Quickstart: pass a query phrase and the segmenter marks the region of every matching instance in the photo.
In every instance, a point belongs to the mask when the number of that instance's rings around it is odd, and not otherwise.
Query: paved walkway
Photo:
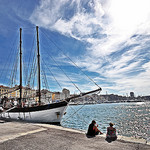
[[[84,132],[79,131],[61,127],[60,126],[56,126],[45,124],[39,124],[15,122],[6,122],[2,123],[1,121],[0,126],[0,150],[113,150],[111,149],[118,150],[148,150],[150,149],[150,145],[135,142],[131,142],[122,140],[118,140],[111,143],[108,143],[105,139],[104,135],[97,136],[93,138],[87,138]]]

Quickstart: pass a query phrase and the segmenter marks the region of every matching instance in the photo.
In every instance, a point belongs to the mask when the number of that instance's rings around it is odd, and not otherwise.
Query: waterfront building
[[[35,97],[36,93],[36,90],[32,89],[28,87],[22,87],[22,98],[33,97]],[[14,91],[11,97],[14,98],[19,98],[20,96],[20,90],[19,89],[15,91]],[[18,86],[16,85],[17,86],[10,88],[13,90]]]
[[[11,87],[0,85],[0,98],[3,98],[4,96],[8,98],[19,98],[20,96],[20,90],[19,89],[15,91],[15,89],[19,86],[16,85],[15,87]],[[27,87],[22,87],[22,97],[25,98],[30,95],[31,96],[32,94],[32,97],[34,93],[34,96],[36,92],[37,91]]]
[[[10,88],[7,86],[0,85],[0,91],[0,98],[3,98],[5,96],[6,97],[10,97],[11,95],[12,94],[8,93],[10,91]],[[5,94],[4,95],[1,95],[1,94]],[[7,93],[8,94],[6,94],[3,93]]]
[[[70,97],[70,91],[69,90],[64,88],[62,91],[63,92],[53,92],[52,99],[52,101],[63,99],[65,99],[69,97]]]
[[[52,103],[52,100],[53,92],[52,92],[48,90],[44,89],[42,90],[41,91],[41,101],[45,103]]]
[[[54,101],[62,99],[66,99],[66,98],[70,97],[70,92],[69,90],[64,88],[62,91],[63,92],[52,92],[48,90],[45,89],[41,90],[41,100],[45,103],[50,103]],[[18,85],[15,85],[15,87],[11,87],[0,85],[0,98],[4,98],[4,96],[8,98],[19,98],[20,96],[20,90],[14,90],[17,89]],[[22,87],[22,98],[28,99],[29,98],[33,98],[34,101],[38,101],[38,97],[36,96],[37,94],[37,90],[27,87]]]
[[[130,92],[130,97],[133,98],[134,98],[134,92]]]
[[[70,91],[68,89],[64,88],[62,91],[62,92],[64,95],[64,97],[65,99],[70,97]]]

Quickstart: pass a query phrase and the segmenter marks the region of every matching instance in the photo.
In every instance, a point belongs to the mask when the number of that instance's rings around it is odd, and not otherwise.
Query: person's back
[[[112,127],[108,127],[107,130],[107,137],[111,137],[109,138],[113,137],[116,137],[116,129]]]
[[[113,126],[113,123],[108,124],[111,126],[106,128],[108,129],[107,130],[106,139],[108,142],[115,141],[117,139],[116,130]]]
[[[87,135],[91,136],[95,136],[95,130],[93,129],[94,125],[92,122],[89,126],[88,130]]]

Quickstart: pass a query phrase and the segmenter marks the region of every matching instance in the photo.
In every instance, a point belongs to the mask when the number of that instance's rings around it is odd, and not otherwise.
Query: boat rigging
[[[23,75],[22,66],[22,61],[23,63],[22,56],[22,28],[20,28],[20,50],[19,54],[20,58],[20,82],[19,86],[15,86],[15,88],[11,88],[14,90],[10,90],[7,92],[0,94],[0,98],[1,97],[15,91],[19,91],[19,97],[18,99],[19,105],[8,107],[3,106],[3,111],[0,112],[0,116],[3,117],[8,117],[12,119],[19,119],[34,122],[47,122],[52,123],[59,124],[64,113],[67,107],[70,100],[85,96],[85,95],[90,94],[101,91],[101,88],[96,84],[98,88],[94,90],[82,93],[80,89],[78,87],[63,70],[51,56],[51,58],[56,64],[59,68],[67,77],[71,82],[80,92],[78,95],[74,95],[69,97],[64,97],[58,101],[56,101],[53,103],[49,102],[47,103],[43,103],[41,97],[42,90],[41,89],[41,69],[40,58],[39,39],[39,29],[37,25],[36,29],[37,37],[37,53],[36,51],[37,57],[37,70],[36,68],[33,72],[32,68],[31,71],[34,75],[37,71],[37,77],[38,81],[37,86],[37,90],[32,90],[34,93],[28,92],[27,91],[25,96],[23,93],[23,88],[24,88],[29,91],[30,91],[31,89],[28,81],[28,86],[24,87],[23,86],[22,73]],[[31,101],[32,97],[33,98],[37,97],[38,103],[35,105],[32,104],[27,106],[24,105],[25,102]],[[6,97],[4,97],[2,101],[6,103],[11,100],[11,97],[6,99]],[[35,68],[35,61],[33,61],[34,63],[33,67]],[[43,72],[45,80],[46,82],[45,74],[44,72]],[[72,60],[73,64],[77,67],[77,66]],[[30,73],[29,77],[30,79],[32,75]],[[12,101],[17,100],[17,97],[16,99],[12,99]],[[49,98],[53,99],[53,95]],[[55,80],[59,83],[55,77]],[[48,66],[49,70],[51,69]],[[95,83],[93,80],[92,81]]]

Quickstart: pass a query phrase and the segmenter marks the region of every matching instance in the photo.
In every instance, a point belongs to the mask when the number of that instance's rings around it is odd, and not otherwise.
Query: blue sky
[[[83,91],[91,90],[97,88],[84,74],[75,68],[69,60],[64,54],[68,56],[103,89],[102,94],[111,93],[125,95],[131,91],[135,92],[136,95],[149,95],[150,87],[150,25],[150,0],[61,0],[57,1],[49,0],[0,0],[0,44],[1,42],[0,51],[1,52],[0,59],[0,67],[2,75],[0,77],[0,84],[6,84],[4,77],[10,78],[10,76],[4,72],[10,68],[4,67],[4,64],[13,64],[9,59],[16,55],[15,51],[12,49],[17,49],[19,36],[19,28],[23,27],[23,46],[25,61],[29,57],[29,53],[31,49],[35,33],[35,27],[37,24],[40,28],[40,47],[41,55],[45,57],[44,60],[52,65],[52,70],[57,79],[60,83],[62,87],[69,88],[72,93],[77,91],[72,85],[66,76],[62,73],[48,56],[49,54],[55,57],[57,62],[68,74],[71,79]],[[53,84],[52,76],[47,71],[48,75],[47,79],[50,84],[51,88],[58,89]],[[46,35],[50,40],[46,39]],[[8,57],[9,53],[12,57]]]

